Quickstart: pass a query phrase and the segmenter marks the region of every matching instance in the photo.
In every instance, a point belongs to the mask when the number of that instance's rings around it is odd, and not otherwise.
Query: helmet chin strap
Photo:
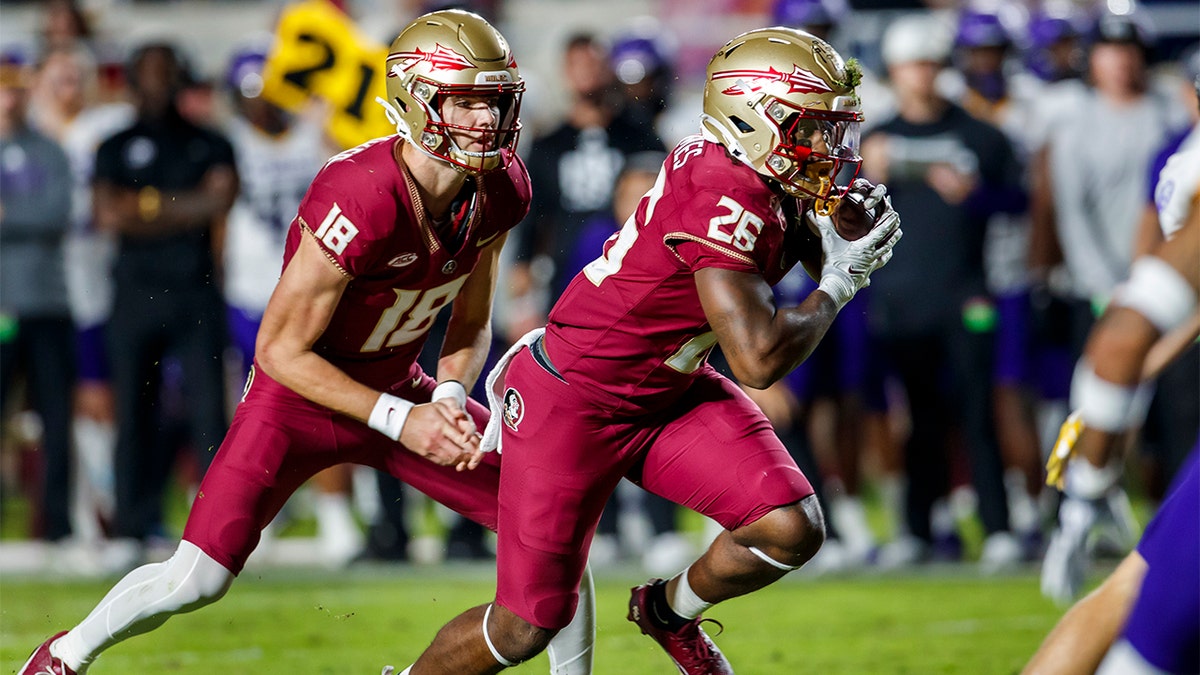
[[[473,173],[466,169],[428,150],[423,144],[418,142],[413,138],[408,125],[402,118],[394,105],[382,98],[377,96],[375,100],[383,109],[388,120],[395,126],[397,133],[420,152],[430,158],[449,165],[464,173]],[[466,153],[457,147],[449,137],[445,139],[460,152]]]
[[[411,140],[411,135],[407,123],[404,122],[399,112],[393,104],[381,97],[376,96],[374,101],[382,107],[389,122],[393,124],[399,134],[407,139]]]

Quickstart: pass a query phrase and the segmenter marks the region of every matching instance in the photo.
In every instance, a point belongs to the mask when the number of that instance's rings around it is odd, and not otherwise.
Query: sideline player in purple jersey
[[[759,409],[734,384],[705,363],[709,352],[718,342],[738,379],[757,389],[779,380],[810,353],[842,307],[888,259],[901,230],[883,187],[856,182],[857,192],[836,187],[835,179],[857,171],[858,75],[827,43],[801,31],[774,27],[748,32],[725,45],[708,65],[702,134],[684,139],[666,159],[654,186],[600,256],[577,275],[552,310],[546,332],[528,334],[488,378],[492,396],[493,414],[483,447],[500,431],[501,479],[497,593],[494,602],[470,609],[443,628],[427,651],[403,675],[494,673],[534,656],[573,616],[590,541],[604,504],[622,476],[716,520],[726,529],[699,560],[670,581],[654,580],[633,590],[629,618],[664,647],[680,671],[691,675],[732,673],[730,664],[700,628],[700,613],[717,602],[755,591],[807,562],[824,540],[824,520],[813,491]],[[852,243],[837,235],[831,218],[814,212],[837,199],[851,198],[875,209],[872,232]],[[797,307],[776,307],[770,289],[799,261],[821,282]]]
[[[530,187],[525,167],[514,152],[523,82],[505,39],[482,18],[467,12],[443,11],[416,18],[393,43],[387,59],[387,109],[400,134],[374,140],[331,158],[313,181],[288,232],[282,275],[264,314],[256,349],[256,361],[231,427],[197,493],[179,548],[169,561],[140,567],[121,580],[81,624],[44,642],[21,670],[21,674],[62,675],[82,673],[101,652],[126,638],[155,629],[173,615],[197,609],[222,598],[256,546],[261,532],[289,496],[308,478],[334,464],[353,461],[387,471],[467,517],[493,529],[497,528],[498,458],[474,453],[488,410],[465,397],[482,368],[490,341],[490,317],[497,261],[507,233],[529,210]],[[435,382],[415,363],[436,312],[454,302]],[[552,657],[553,673],[590,673],[591,616],[584,607],[583,633]]]
[[[1200,255],[1200,135],[1193,134],[1191,144],[1185,144],[1163,168],[1155,198],[1165,242],[1150,254],[1136,259],[1126,281],[1093,331],[1072,382],[1072,403],[1077,411],[1064,424],[1048,465],[1048,482],[1059,485],[1068,496],[1060,513],[1060,523],[1043,566],[1043,589],[1071,596],[1082,582],[1086,562],[1085,536],[1090,527],[1086,500],[1101,495],[1120,478],[1119,448],[1127,430],[1140,424],[1146,405],[1138,403],[1140,383],[1152,378],[1200,334]],[[1157,675],[1200,672],[1200,470],[1197,463],[1200,447],[1194,447],[1137,547],[1097,589],[1074,605],[1048,636],[1025,669],[1026,673],[1100,673],[1106,675]]]

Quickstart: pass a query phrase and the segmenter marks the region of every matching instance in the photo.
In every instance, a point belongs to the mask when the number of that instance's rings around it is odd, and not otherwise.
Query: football
[[[886,207],[885,202],[881,199],[870,209],[866,208],[864,201],[871,193],[875,186],[864,179],[856,179],[844,197],[839,200],[831,216],[837,232],[842,238],[848,241],[853,241],[862,238],[871,230],[878,218]]]

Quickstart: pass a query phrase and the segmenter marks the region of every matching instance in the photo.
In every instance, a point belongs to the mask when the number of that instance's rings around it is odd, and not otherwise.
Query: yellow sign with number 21
[[[274,46],[265,65],[263,97],[285,109],[294,111],[303,107],[314,97],[324,100],[329,107],[326,128],[330,137],[345,149],[374,138],[395,133],[395,129],[374,100],[376,96],[385,96],[384,71],[387,48],[364,37],[349,18],[326,0],[307,0],[286,8],[277,27]]]

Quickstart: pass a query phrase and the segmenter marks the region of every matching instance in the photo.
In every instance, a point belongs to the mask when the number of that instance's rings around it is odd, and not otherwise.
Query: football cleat
[[[709,621],[721,627],[720,623],[714,620],[697,618],[689,622],[676,632],[657,626],[650,615],[651,610],[648,592],[651,587],[666,584],[662,579],[654,579],[631,590],[628,619],[636,624],[642,633],[657,641],[671,659],[682,675],[733,675],[733,669],[720,650],[700,626],[701,622]]]
[[[1053,534],[1043,560],[1041,575],[1041,591],[1044,596],[1064,606],[1074,601],[1082,591],[1088,570],[1087,539],[1098,516],[1096,505],[1090,502],[1068,498],[1060,505],[1059,524]]]
[[[79,675],[76,671],[70,668],[59,659],[51,654],[50,647],[53,642],[64,635],[68,631],[62,631],[49,638],[35,649],[27,661],[18,672],[18,675]]]

